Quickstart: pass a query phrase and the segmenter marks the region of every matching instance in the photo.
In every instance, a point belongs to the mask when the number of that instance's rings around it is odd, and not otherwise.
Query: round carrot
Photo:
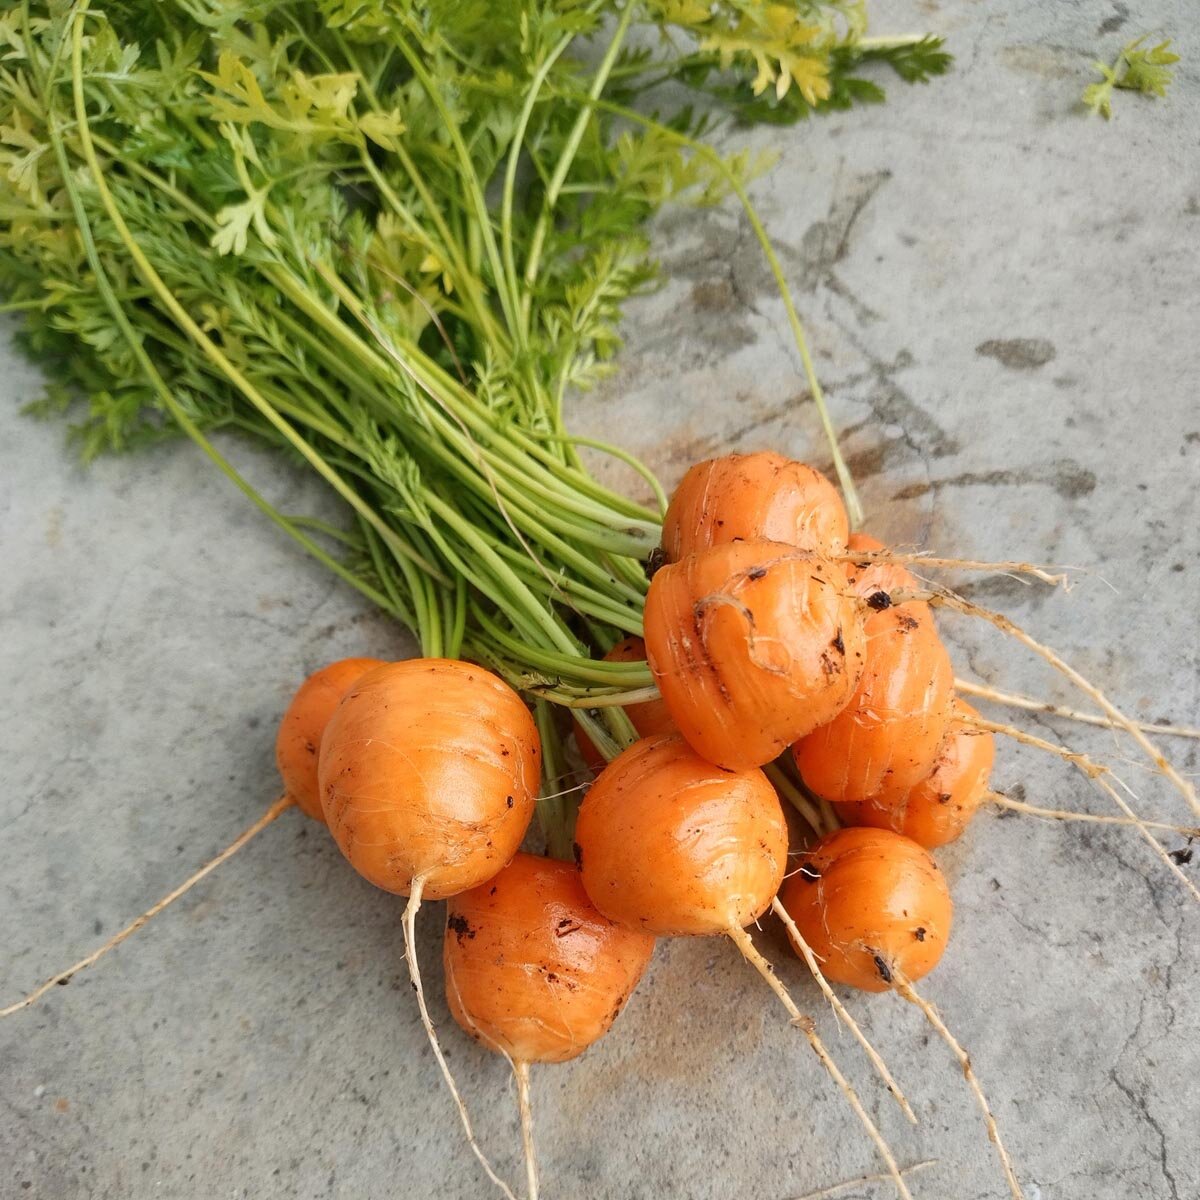
[[[654,937],[616,924],[601,915],[589,900],[575,865],[522,853],[488,882],[455,896],[449,906],[443,953],[447,1001],[454,1019],[471,1037],[508,1059],[515,1077],[526,1165],[528,1200],[536,1200],[539,1188],[530,1091],[530,1063],[561,1062],[576,1057],[606,1033],[635,988],[653,954]]]
[[[353,684],[368,671],[382,664],[382,660],[371,658],[347,658],[330,664],[310,675],[295,693],[280,723],[275,746],[276,761],[286,793],[306,815],[323,823],[325,819],[318,788],[318,755],[323,734],[336,706]]]
[[[881,1152],[894,1180],[901,1178],[894,1156],[816,1031],[813,1021],[800,1011],[784,984],[744,928],[770,907],[783,880],[787,851],[787,829],[778,797],[761,770],[727,771],[702,759],[676,734],[638,741],[605,768],[584,799],[575,830],[584,888],[602,914],[631,928],[662,935],[725,935],[783,1004],[795,1028],[802,1033]]]
[[[852,593],[864,599],[880,591],[889,593],[902,589],[919,590],[918,581],[902,563],[886,559],[864,559],[856,561],[845,561],[843,565],[849,587]],[[850,535],[846,548],[848,552],[878,552],[888,549],[884,543],[865,533],[857,532]]]
[[[484,882],[509,861],[520,845],[533,811],[540,769],[540,746],[534,720],[516,692],[489,671],[466,663],[442,659],[419,659],[379,666],[355,683],[330,719],[320,754],[319,785],[330,832],[353,867],[369,881],[390,892],[409,896],[419,878],[425,898],[443,898]]]
[[[674,562],[695,551],[727,542],[769,540],[812,551],[831,553],[844,548],[849,529],[846,511],[835,487],[816,469],[771,451],[748,454],[731,454],[694,465],[686,474],[672,497],[663,524],[663,545],[668,561]]]
[[[795,740],[832,720],[851,698],[866,656],[862,602],[847,594],[842,568],[822,558],[775,542],[739,542],[716,546],[659,569],[651,583],[645,606],[645,639],[649,663],[676,727],[697,753],[721,767],[740,771],[768,763]]]
[[[795,761],[807,786],[819,796],[833,802],[881,797],[886,803],[905,795],[931,772],[950,722],[953,680],[951,661],[936,631],[932,612],[924,603],[908,603],[872,614],[866,625],[867,644],[865,669],[848,704],[830,721],[794,745]]]
[[[806,852],[784,886],[779,898],[828,979],[873,992],[888,990],[896,979],[915,981],[929,972],[940,959],[950,932],[953,906],[944,877],[929,853],[910,839],[886,830],[858,828],[836,830]]]
[[[766,911],[782,880],[787,854],[787,829],[778,797],[764,774],[757,769],[735,772],[724,770],[699,757],[679,735],[663,735],[637,742],[606,767],[586,795],[579,812],[575,836],[584,887],[595,906],[612,921],[657,935],[714,935],[742,929]]]
[[[882,828],[903,834],[927,849],[948,843],[961,835],[988,793],[988,783],[995,756],[994,738],[991,733],[960,722],[962,717],[977,718],[976,710],[955,697],[951,724],[931,773],[903,796],[891,802],[878,798],[834,804],[837,814],[846,825]]]
[[[624,710],[640,737],[647,737],[673,731],[674,726],[665,704],[660,698],[626,706]],[[646,659],[645,643],[642,638],[632,635],[619,640],[604,657],[604,661],[615,662],[640,662]],[[585,763],[594,772],[599,772],[607,761],[588,736],[577,719],[574,723],[574,735],[576,744]]]
[[[576,1057],[606,1033],[641,978],[653,952],[654,936],[610,922],[590,903],[575,865],[519,852],[494,878],[453,898],[449,904],[443,956],[447,999],[454,1018],[473,1039],[516,1062],[560,1062]]]

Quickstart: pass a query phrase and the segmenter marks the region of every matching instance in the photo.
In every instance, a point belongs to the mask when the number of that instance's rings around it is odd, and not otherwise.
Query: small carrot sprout
[[[1125,44],[1111,65],[1098,61],[1093,64],[1095,70],[1102,76],[1101,80],[1088,86],[1082,96],[1082,103],[1088,111],[1101,115],[1108,121],[1112,116],[1112,101],[1115,89],[1136,91],[1149,96],[1165,97],[1167,89],[1174,77],[1172,66],[1180,60],[1180,56],[1170,50],[1170,39],[1166,39],[1154,46],[1143,47],[1150,34],[1146,34]]]

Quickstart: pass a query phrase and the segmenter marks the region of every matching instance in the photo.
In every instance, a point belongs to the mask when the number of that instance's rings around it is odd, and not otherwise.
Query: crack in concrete
[[[1136,1093],[1133,1088],[1124,1082],[1114,1065],[1109,1071],[1110,1080],[1135,1108],[1155,1133],[1159,1141],[1159,1155],[1158,1160],[1161,1173],[1169,1188],[1171,1200],[1181,1200],[1177,1182],[1168,1164],[1168,1147],[1167,1138],[1162,1125],[1151,1112],[1144,1092]],[[1138,1031],[1142,1025],[1139,1017]]]
[[[809,225],[802,237],[800,255],[804,290],[814,294],[822,285],[849,305],[861,325],[881,320],[881,315],[860,297],[836,272],[835,267],[848,258],[857,224],[869,204],[891,176],[891,171],[883,170],[853,177],[844,191],[842,187],[844,160],[839,167],[826,217]]]
[[[1144,992],[1139,1002],[1138,1020],[1108,1073],[1109,1079],[1133,1106],[1147,1125],[1154,1131],[1159,1143],[1158,1165],[1162,1175],[1169,1188],[1171,1200],[1180,1200],[1177,1182],[1168,1164],[1168,1147],[1166,1134],[1161,1124],[1150,1111],[1145,1089],[1138,1091],[1122,1077],[1119,1071],[1119,1065],[1131,1049],[1136,1049],[1141,1057],[1146,1057],[1138,1044],[1146,1017],[1146,1007],[1150,997]]]
[[[913,365],[912,355],[906,350],[900,350],[890,362],[874,352],[849,324],[830,313],[831,320],[846,336],[860,356],[868,363],[870,370],[867,376],[875,385],[874,394],[863,397],[878,422],[897,425],[901,429],[905,443],[924,464],[927,476],[931,476],[927,455],[938,458],[956,454],[960,446],[895,380],[896,374]]]
[[[1047,931],[1027,921],[1016,912],[1005,900],[1001,891],[996,901],[998,905],[1009,917],[1013,922],[1043,944],[1057,950],[1067,950],[1076,948],[1073,940],[1057,940],[1051,937]]]

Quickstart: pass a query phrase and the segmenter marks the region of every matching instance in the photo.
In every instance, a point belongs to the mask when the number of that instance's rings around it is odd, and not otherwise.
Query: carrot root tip
[[[405,956],[413,989],[416,996],[421,1020],[434,1055],[457,1110],[469,1146],[490,1180],[508,1200],[517,1200],[511,1189],[497,1174],[476,1139],[468,1111],[444,1055],[435,1028],[429,1015],[416,953],[415,932],[415,917],[420,908],[425,879],[421,875],[412,880],[410,896],[401,921],[405,947]]]

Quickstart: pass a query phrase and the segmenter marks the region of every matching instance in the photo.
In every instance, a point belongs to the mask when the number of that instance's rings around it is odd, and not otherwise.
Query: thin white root
[[[955,717],[955,723],[984,731],[1005,736],[1063,759],[1080,770],[1091,780],[1112,772],[1108,766],[1096,762],[1083,753],[1071,751],[1065,747],[1009,725],[959,713]]]
[[[533,1133],[533,1121],[530,1097],[530,1065],[525,1062],[513,1062],[512,1064],[517,1086],[518,1102],[527,1180],[527,1192],[528,1200],[538,1200],[539,1189],[537,1159]]]
[[[1126,816],[1137,828],[1142,837],[1152,848],[1164,864],[1177,878],[1191,894],[1196,901],[1200,904],[1200,891],[1182,870],[1179,865],[1152,835],[1141,818],[1133,810],[1107,779],[1098,777],[1095,781],[1102,789],[1106,791]]]
[[[998,807],[1037,817],[1060,821],[1074,821],[1130,827],[1142,826],[1193,838],[1200,838],[1200,827],[1181,826],[1149,820],[1131,820],[1127,817],[1076,812],[1043,808],[1013,799],[1000,793],[992,792],[985,797],[986,801]]]
[[[793,1200],[826,1200],[848,1190],[870,1184],[890,1181],[891,1176],[885,1173],[875,1173],[847,1181],[793,1198]],[[901,1170],[901,1176],[909,1176],[935,1165],[938,1160],[930,1158]]]
[[[469,1145],[488,1177],[508,1200],[516,1200],[515,1195],[506,1183],[497,1175],[476,1139],[468,1112],[445,1058],[427,1009],[416,952],[415,935],[415,916],[420,907],[425,880],[423,876],[413,879],[411,893],[402,918],[402,925],[405,948],[405,957],[413,987],[416,995],[421,1019],[431,1047],[456,1107]]]
[[[799,947],[811,974],[839,1019],[845,1023],[868,1057],[883,1083],[896,1100],[911,1123],[918,1124],[917,1118],[903,1092],[884,1061],[826,980],[813,952],[784,906],[777,897],[772,900],[772,908],[791,936],[795,945]]]
[[[996,1120],[971,1064],[970,1057],[945,1024],[935,1006],[917,993],[910,982],[897,970],[893,967],[893,984],[896,991],[906,1000],[918,1007],[929,1023],[939,1035],[960,1063],[964,1076],[984,1116],[989,1138],[995,1146],[1013,1200],[1024,1200],[1024,1195],[1001,1137]]]
[[[786,1009],[794,1026],[802,1031],[826,1071],[839,1087],[874,1144],[888,1169],[888,1175],[902,1200],[912,1200],[912,1196],[903,1178],[894,1156],[875,1123],[866,1111],[853,1087],[838,1068],[816,1031],[812,1019],[799,1011],[787,990],[776,975],[772,966],[758,951],[748,933],[741,928],[730,927],[728,935],[748,962],[755,968]]]
[[[1001,573],[1030,575],[1051,586],[1066,585],[1069,576],[1062,574],[1051,574],[1047,567],[1018,561],[993,562],[937,557],[920,551],[908,552],[885,549],[876,551],[845,552],[828,556],[838,562],[865,563],[875,561],[886,562],[890,561],[955,570],[986,570]]]
[[[1012,707],[1046,714],[1102,728],[1125,730],[1125,726],[1107,717],[1081,712],[1045,701],[1007,692],[957,677],[954,686],[958,692]],[[1200,729],[1185,726],[1147,722],[1134,722],[1144,732],[1168,736],[1200,740]]]
[[[1092,699],[1116,725],[1130,734],[1161,773],[1165,775],[1186,800],[1196,814],[1200,817],[1200,801],[1192,784],[1183,778],[1172,764],[1153,744],[1138,725],[1124,714],[1094,685],[1051,650],[1003,615],[970,602],[948,589],[934,586],[930,590],[909,592],[901,589],[890,598],[893,603],[901,603],[905,600],[925,600],[933,604],[950,608],[966,615],[984,619],[1002,632],[1019,641],[1070,680],[1081,691]]]
[[[272,803],[263,815],[216,856],[176,888],[143,913],[88,956],[49,979],[20,1001],[0,1010],[0,1018],[6,1017],[32,1005],[55,986],[64,985],[76,974],[89,967],[136,932],[232,856],[294,804],[292,797],[283,796]]]
[[[1150,825],[1137,814],[1109,781],[1110,770],[1093,762],[1084,755],[1074,753],[1046,740],[1012,727],[970,718],[959,718],[965,723],[999,732],[1016,740],[1059,756],[1081,771],[1110,797],[1167,868],[1168,868],[1200,904],[1200,891],[1150,831]]]

